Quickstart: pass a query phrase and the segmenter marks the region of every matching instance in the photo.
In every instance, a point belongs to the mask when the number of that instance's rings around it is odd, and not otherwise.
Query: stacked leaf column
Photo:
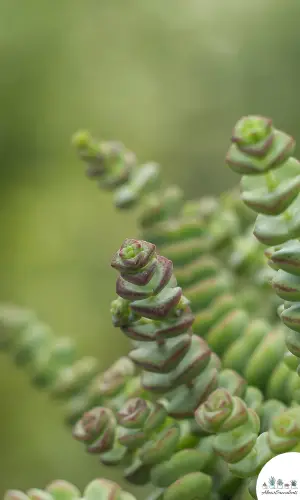
[[[259,214],[256,220],[254,232],[257,239],[264,244],[270,246],[265,252],[271,266],[276,272],[272,285],[279,297],[285,301],[279,311],[282,321],[287,326],[285,338],[288,349],[295,357],[300,358],[300,273],[299,269],[300,245],[298,238],[300,237],[300,219],[299,214],[300,200],[298,196],[300,188],[300,162],[292,156],[296,143],[292,137],[274,128],[271,120],[260,116],[248,116],[241,119],[237,124],[233,132],[232,143],[227,156],[227,163],[232,170],[243,175],[241,183],[242,197],[245,204]]]

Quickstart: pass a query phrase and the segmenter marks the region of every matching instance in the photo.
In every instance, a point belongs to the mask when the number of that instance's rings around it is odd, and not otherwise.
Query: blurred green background
[[[85,0],[0,0],[0,76],[1,220],[0,299],[31,307],[61,335],[66,334],[76,339],[80,353],[97,355],[104,370],[116,358],[127,351],[127,342],[110,326],[109,306],[114,294],[115,273],[109,265],[111,255],[120,245],[125,237],[137,235],[133,216],[115,212],[111,205],[111,197],[100,192],[84,178],[83,170],[70,145],[70,135],[79,128],[88,128],[98,137],[120,140],[137,153],[141,161],[156,160],[164,166],[164,179],[181,184],[189,197],[220,192],[238,182],[238,178],[224,168],[223,161],[234,122],[243,114],[258,113],[272,116],[278,126],[300,137],[300,110],[297,104],[300,82],[300,40],[299,29],[300,3],[294,0],[184,0]],[[81,445],[73,441],[68,430],[61,425],[63,408],[48,401],[46,395],[33,391],[26,378],[1,354],[0,379],[0,495],[8,488],[44,487],[53,478],[63,478],[74,482],[81,488],[95,476],[117,477],[115,471],[102,470],[96,458],[86,456]]]

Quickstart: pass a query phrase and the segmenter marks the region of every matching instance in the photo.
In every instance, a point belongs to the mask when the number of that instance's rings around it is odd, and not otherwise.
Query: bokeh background
[[[134,216],[118,213],[112,208],[110,195],[103,194],[84,178],[83,168],[72,150],[69,137],[79,128],[88,128],[98,137],[120,140],[137,153],[141,161],[155,160],[163,164],[165,180],[179,183],[190,197],[220,192],[239,180],[224,167],[224,157],[233,125],[242,114],[259,113],[273,117],[276,125],[300,137],[300,108],[298,104],[300,76],[300,42],[299,27],[300,3],[294,0],[184,0],[63,0],[0,0],[0,149],[1,193],[0,299],[32,308],[60,335],[67,334],[77,340],[79,353],[96,355],[104,370],[115,358],[127,352],[127,342],[110,326],[109,305],[114,295],[115,274],[109,265],[111,255],[126,237],[136,236]],[[63,478],[74,482],[81,488],[95,476],[117,477],[115,472],[102,469],[95,458],[88,457],[62,425],[62,408],[31,388],[26,378],[1,353],[0,364],[0,496],[8,488],[44,487],[52,478]]]

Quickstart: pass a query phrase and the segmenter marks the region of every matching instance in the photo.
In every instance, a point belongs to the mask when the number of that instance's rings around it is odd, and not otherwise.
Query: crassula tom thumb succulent
[[[117,272],[116,297],[112,297],[110,313],[116,342],[119,334],[126,335],[130,344],[129,352],[102,372],[95,356],[81,357],[70,339],[57,336],[35,313],[20,307],[3,304],[0,309],[0,348],[11,355],[17,366],[24,368],[34,386],[47,391],[51,397],[64,405],[65,417],[71,436],[85,447],[104,467],[113,467],[122,474],[125,487],[107,479],[95,479],[82,492],[66,481],[55,481],[44,489],[10,490],[5,494],[5,500],[73,500],[77,499],[100,500],[243,500],[256,497],[256,482],[258,474],[267,461],[281,453],[300,450],[300,379],[296,370],[300,356],[300,264],[300,221],[299,215],[300,163],[292,156],[296,143],[289,135],[274,128],[271,120],[260,116],[249,116],[241,119],[234,129],[225,162],[235,172],[242,175],[240,197],[235,188],[220,196],[188,200],[178,186],[167,184],[160,166],[152,161],[140,165],[136,155],[118,141],[98,141],[85,131],[75,134],[73,142],[90,178],[96,181],[101,190],[112,191],[114,204],[118,210],[137,208],[138,234],[126,239],[112,257],[111,266]],[[130,493],[138,485],[138,495]]]

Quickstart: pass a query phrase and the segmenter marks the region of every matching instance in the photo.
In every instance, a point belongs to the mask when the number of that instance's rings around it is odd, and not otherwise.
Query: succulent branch
[[[34,384],[45,389],[55,398],[65,402],[67,423],[75,423],[73,437],[84,444],[87,452],[95,454],[103,465],[119,466],[130,483],[141,485],[151,482],[154,488],[149,500],[222,500],[239,497],[246,480],[250,492],[254,499],[257,476],[265,463],[277,454],[300,450],[300,379],[295,371],[300,359],[299,320],[300,287],[299,283],[300,227],[298,213],[300,181],[300,163],[292,157],[295,144],[291,137],[273,128],[272,122],[262,117],[244,117],[235,128],[226,164],[242,175],[242,201],[235,191],[222,195],[219,200],[209,197],[199,200],[185,201],[182,191],[177,186],[163,187],[159,165],[152,163],[139,165],[135,155],[118,142],[96,142],[86,131],[75,134],[74,144],[87,167],[87,175],[98,182],[100,188],[114,192],[114,205],[122,210],[138,205],[142,240],[127,239],[113,257],[111,264],[119,273],[116,286],[117,298],[111,305],[112,322],[132,341],[132,351],[101,374],[94,357],[78,358],[73,343],[68,339],[55,337],[51,329],[29,311],[4,305],[0,309],[0,349],[10,352],[17,365],[24,366]],[[101,479],[91,482],[82,494],[71,483],[56,481],[43,490],[33,489],[25,493],[13,490],[6,493],[5,500],[41,499],[134,500],[133,496],[111,481]],[[276,303],[269,300],[265,283],[270,279],[279,298],[285,301],[278,311],[286,326],[269,324]],[[259,248],[263,244],[270,246],[265,252],[270,269],[265,267],[265,257]],[[255,212],[260,213],[255,222],[254,239],[252,233]],[[285,354],[285,341],[291,353]],[[242,290],[251,281],[253,285]]]
[[[98,361],[93,357],[77,358],[75,346],[71,339],[62,337],[56,337],[49,326],[41,322],[33,312],[3,303],[0,308],[0,348],[9,352],[17,365],[26,369],[33,384],[37,387],[47,390],[53,398],[64,401],[66,422],[70,424],[75,423],[82,414],[87,410],[98,404],[106,404],[109,408],[116,410],[120,408],[126,399],[142,393],[140,378],[135,372],[135,367],[132,361],[127,357],[122,357],[103,373],[99,371]]]
[[[235,475],[242,478],[250,478],[250,493],[256,499],[254,484],[261,469],[270,459],[279,454],[291,451],[299,451],[300,443],[300,431],[299,422],[300,410],[298,405],[294,407],[278,411],[277,415],[273,413],[269,429],[260,434],[260,421],[258,415],[250,408],[239,397],[233,396],[225,389],[218,389],[209,396],[208,400],[195,411],[195,419],[200,428],[215,435],[213,445],[214,451],[229,464],[229,470]]]
[[[122,143],[118,142],[99,142],[93,139],[87,131],[80,131],[73,136],[73,143],[80,157],[87,165],[86,173],[89,178],[96,180],[102,189],[111,190],[115,191],[114,198],[114,202],[117,208],[128,208],[134,206],[144,194],[157,189],[160,185],[160,167],[155,163],[147,163],[143,165],[139,165],[134,153],[126,149]]]
[[[274,128],[271,120],[260,116],[248,116],[241,119],[237,124],[233,133],[232,144],[227,155],[226,162],[231,169],[243,175],[241,182],[242,199],[246,205],[259,214],[256,220],[254,232],[257,239],[264,244],[272,246],[265,251],[270,267],[275,270],[275,275],[272,280],[272,286],[279,297],[285,301],[280,311],[280,316],[283,322],[288,328],[286,332],[286,343],[290,352],[300,359],[299,316],[300,288],[299,283],[299,268],[298,263],[300,252],[300,244],[298,240],[300,236],[299,207],[300,173],[300,162],[292,156],[295,146],[295,140],[290,136]]]
[[[4,500],[75,500],[137,500],[134,496],[122,490],[122,488],[115,482],[105,479],[96,479],[89,483],[82,494],[77,487],[67,481],[59,480],[54,481],[47,486],[44,490],[33,488],[29,490],[25,493],[18,490],[10,490],[5,493]]]
[[[155,394],[164,394],[169,414],[180,418],[192,416],[195,409],[211,390],[216,386],[218,362],[203,339],[193,334],[191,327],[194,320],[188,301],[183,295],[181,288],[177,286],[176,280],[173,274],[173,266],[170,260],[157,254],[155,245],[147,242],[127,239],[112,259],[111,265],[120,272],[115,290],[132,312],[132,318],[127,312],[122,316],[121,329],[133,342],[134,347],[129,356],[136,365],[142,368],[142,385],[146,390]],[[113,304],[113,321],[116,316]]]

